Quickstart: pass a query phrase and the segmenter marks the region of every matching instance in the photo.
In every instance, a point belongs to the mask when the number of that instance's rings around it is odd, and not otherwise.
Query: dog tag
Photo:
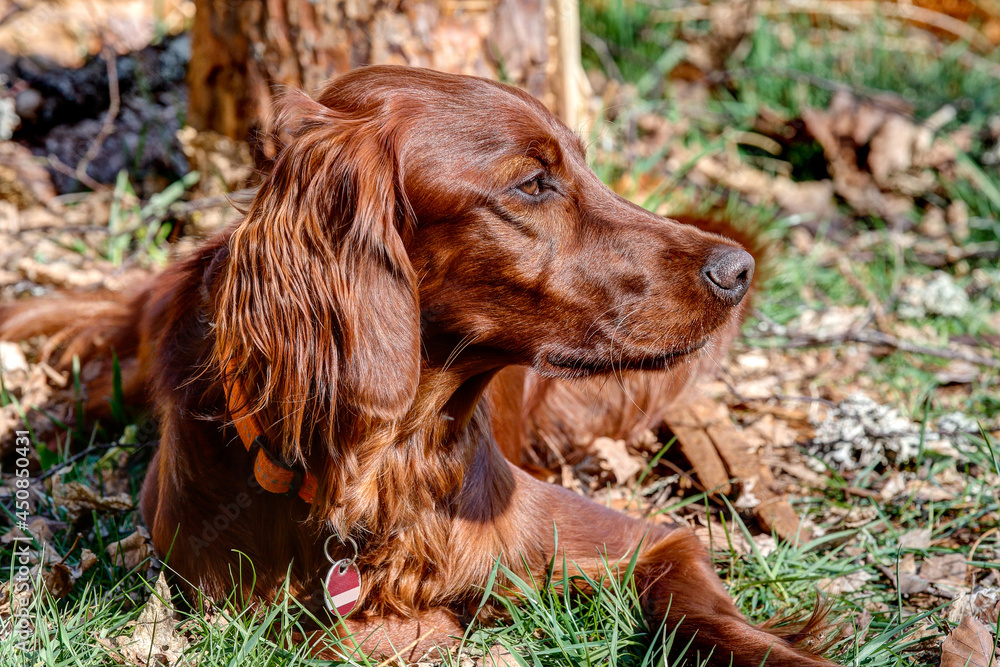
[[[333,564],[325,577],[326,605],[328,610],[335,611],[340,617],[347,617],[354,609],[360,594],[361,583],[358,569],[350,560],[344,559]]]

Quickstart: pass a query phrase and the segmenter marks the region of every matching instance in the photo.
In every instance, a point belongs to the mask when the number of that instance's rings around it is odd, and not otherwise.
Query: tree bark
[[[196,15],[192,38],[192,57],[189,70],[190,100],[189,123],[199,129],[213,130],[235,139],[249,138],[256,124],[270,113],[274,93],[284,86],[295,86],[313,92],[334,75],[365,64],[401,64],[498,79],[522,87],[574,125],[580,100],[577,88],[584,80],[580,67],[576,0],[196,0]]]

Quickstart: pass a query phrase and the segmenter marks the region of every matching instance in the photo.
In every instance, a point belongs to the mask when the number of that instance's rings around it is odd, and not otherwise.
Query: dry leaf
[[[835,190],[833,182],[829,180],[825,180],[805,182],[796,182],[784,177],[777,177],[774,181],[772,190],[776,203],[791,214],[808,215],[815,220],[827,220],[836,216],[836,203],[834,197]]]
[[[954,492],[946,489],[930,481],[920,480],[913,480],[908,486],[909,496],[915,500],[926,502],[938,502],[954,500],[956,496]],[[929,448],[925,444],[925,451]]]
[[[508,650],[495,644],[482,659],[481,663],[482,667],[517,667],[520,663],[514,655]]]
[[[61,561],[56,563],[47,571],[42,573],[42,581],[47,591],[56,599],[61,599],[70,593],[79,577],[97,562],[96,556],[86,548],[81,551],[80,564],[73,566],[68,565]]]
[[[887,567],[880,565],[876,565],[897,589],[902,595],[907,596],[927,591],[931,586],[930,582],[926,581],[916,574],[915,560],[912,554],[908,554],[893,567]]]
[[[996,662],[995,643],[988,626],[972,616],[965,616],[958,627],[953,630],[943,642],[942,649],[941,667],[988,667]]]
[[[761,505],[761,499],[754,495],[753,490],[757,483],[757,478],[747,478],[744,482],[740,490],[740,494],[733,504],[736,509],[743,510],[751,510]]]
[[[605,437],[594,439],[591,447],[603,461],[608,469],[613,473],[619,483],[624,483],[644,467],[642,460],[629,454],[624,440],[616,440]]]
[[[931,544],[931,533],[930,529],[916,529],[907,532],[900,536],[899,541],[899,547],[905,549],[913,549],[920,550],[929,548]]]
[[[982,587],[958,597],[949,608],[948,617],[949,622],[956,624],[966,616],[973,616],[994,628],[1000,618],[1000,588],[992,587]]]
[[[19,346],[15,343],[4,341],[0,341],[0,368],[4,373],[22,372],[27,373],[29,369],[28,364],[24,355]]]
[[[965,556],[961,554],[948,554],[944,555],[931,557],[925,560],[920,569],[920,576],[925,579],[936,584],[941,583],[964,584],[967,569]]]
[[[135,569],[154,554],[150,541],[150,536],[147,530],[140,526],[134,533],[119,541],[108,545],[106,549],[108,555],[116,565],[122,566],[131,571]]]
[[[96,555],[87,548],[83,548],[80,557],[80,566],[84,572],[97,563],[98,559]]]
[[[978,378],[980,370],[978,366],[965,361],[956,360],[951,362],[943,369],[935,373],[935,379],[941,384],[969,384],[973,382]]]
[[[880,497],[887,502],[892,500],[906,490],[907,481],[905,475],[900,472],[895,472],[890,475],[879,492]]]
[[[890,177],[897,173],[906,171],[912,166],[913,146],[918,130],[915,124],[902,116],[893,114],[889,116],[879,130],[871,140],[868,165],[875,181],[882,187],[891,187]]]
[[[115,640],[127,660],[136,665],[171,665],[177,662],[186,646],[185,638],[176,632],[177,617],[171,602],[171,594],[165,578],[165,573],[161,572],[156,582],[154,592],[149,598],[135,625],[131,639],[121,638]]]
[[[777,541],[771,534],[762,534],[753,536],[753,541],[757,547],[757,551],[764,557],[768,557],[776,551],[778,547]]]
[[[743,534],[724,527],[721,523],[702,517],[698,517],[699,526],[694,527],[694,533],[699,539],[710,551],[741,556],[751,553],[751,547]]]
[[[76,522],[81,516],[92,511],[102,512],[131,510],[133,506],[132,499],[128,494],[122,493],[111,496],[101,496],[93,489],[78,482],[63,483],[58,475],[53,480],[52,495],[55,506],[66,508],[67,514],[71,523]]]
[[[909,553],[902,556],[898,561],[893,569],[901,574],[917,574],[916,559],[913,553]]]
[[[796,443],[798,435],[796,431],[788,425],[788,422],[778,419],[771,415],[764,415],[746,430],[756,432],[763,436],[765,442],[780,448],[788,447],[792,446]]]
[[[819,589],[832,596],[837,596],[862,590],[873,577],[871,574],[864,570],[860,570],[838,577],[832,579],[824,578],[816,583]]]
[[[900,573],[897,589],[901,595],[906,596],[924,592],[930,588],[930,583],[915,574],[907,573]]]
[[[42,580],[46,590],[56,599],[60,599],[66,596],[72,589],[75,582],[80,575],[79,571],[74,572],[72,568],[62,563],[57,563],[48,571],[43,573]]]
[[[41,541],[50,542],[55,534],[60,533],[67,528],[67,523],[54,520],[41,516],[37,516],[28,523],[28,532],[35,538]]]

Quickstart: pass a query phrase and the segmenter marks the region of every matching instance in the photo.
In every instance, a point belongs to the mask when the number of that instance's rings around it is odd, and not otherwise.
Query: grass
[[[960,200],[969,210],[969,244],[996,243],[1000,237],[1000,173],[981,163],[986,121],[1000,112],[995,69],[1000,58],[960,42],[944,43],[880,15],[847,28],[828,16],[806,17],[792,13],[756,18],[746,42],[714,76],[712,94],[700,102],[680,101],[666,75],[688,55],[682,39],[712,31],[708,21],[636,0],[588,0],[581,5],[585,64],[634,87],[627,105],[606,110],[614,120],[596,127],[590,138],[599,175],[644,205],[660,212],[683,209],[719,212],[765,229],[777,250],[747,330],[747,348],[782,344],[753,337],[760,318],[788,326],[806,314],[836,307],[879,308],[894,318],[901,285],[934,272],[909,248],[899,248],[890,225],[841,205],[836,220],[808,220],[690,178],[694,159],[666,173],[663,164],[669,145],[635,153],[632,121],[642,114],[656,113],[680,129],[671,140],[692,150],[695,156],[734,154],[739,161],[766,170],[778,160],[787,164],[793,181],[828,178],[823,150],[812,140],[793,141],[775,156],[735,141],[736,133],[753,131],[762,107],[793,120],[807,107],[826,108],[834,92],[845,86],[865,96],[889,92],[908,103],[919,120],[950,103],[958,113],[946,130],[967,122],[977,131],[968,153],[961,153],[955,173],[939,174],[942,196],[915,204],[915,211]],[[938,665],[940,640],[951,628],[939,598],[925,592],[903,597],[891,581],[909,561],[960,553],[981,576],[998,567],[981,555],[1000,552],[996,523],[1000,512],[998,445],[988,434],[971,438],[955,459],[923,449],[916,460],[894,467],[876,467],[848,474],[829,469],[820,474],[821,487],[795,499],[795,509],[815,524],[814,537],[798,545],[780,542],[772,549],[739,512],[694,493],[656,512],[668,515],[698,511],[729,547],[712,555],[738,605],[756,622],[809,605],[820,585],[841,585],[827,599],[844,629],[832,652],[841,665]],[[526,582],[498,569],[514,584],[520,605],[497,596],[508,618],[495,626],[470,628],[463,645],[472,656],[502,646],[523,666],[599,665],[637,667],[666,665],[664,655],[678,646],[674,628],[645,628],[633,582],[609,570],[600,581],[566,575],[560,581]],[[140,525],[137,511],[92,513],[49,540],[70,568],[79,565],[86,548],[98,558],[63,599],[39,596],[33,611],[37,653],[17,652],[14,637],[0,631],[0,665],[98,666],[120,664],[112,640],[130,636],[154,585],[142,576],[146,564],[129,569],[108,554],[106,546],[132,533]],[[296,635],[308,622],[286,602],[252,613],[229,601],[209,611],[180,610],[180,631],[187,643],[185,656],[201,665],[282,666],[330,664],[309,657]],[[104,490],[105,480],[124,475],[135,500],[150,456],[151,422],[124,406],[117,360],[112,423],[99,430],[65,429],[57,453],[36,442],[42,474]],[[889,351],[873,358],[862,373],[882,398],[924,421],[958,408],[987,422],[1000,414],[997,377],[978,378],[958,395],[936,377],[946,363],[939,358]],[[115,184],[103,256],[117,266],[140,254],[158,264],[166,259],[171,206],[197,183],[198,173],[188,174],[146,202],[141,202],[124,171]],[[910,322],[943,346],[956,337],[996,334],[1000,301],[1000,281],[995,292],[974,296],[967,313],[959,317],[933,316]],[[939,486],[945,478],[952,493],[932,499],[916,487],[887,499],[880,494],[894,476]],[[873,241],[864,260],[849,256],[849,276],[837,261],[846,240],[865,232]],[[946,266],[960,288],[972,284],[974,270],[996,268],[976,260]],[[921,528],[930,530],[931,546],[901,548],[901,537]],[[67,522],[66,511],[44,499],[36,514]],[[807,225],[811,231],[808,248],[788,242]],[[0,406],[14,404],[26,416],[16,397],[0,385]],[[0,543],[0,563],[14,563],[12,545]],[[81,457],[68,454],[70,440],[83,447],[99,445]],[[638,186],[647,174],[660,179],[652,191]],[[573,594],[577,584],[596,591],[592,596]],[[15,520],[5,499],[2,508],[11,524]],[[686,664],[698,665],[700,656],[686,654]],[[457,656],[445,656],[444,664],[459,665]],[[79,366],[71,378],[79,390]]]
[[[834,615],[846,625],[835,651],[843,665],[919,665],[920,648],[946,631],[933,605],[916,613],[885,579],[878,566],[893,572],[907,552],[922,557],[953,552],[969,556],[968,547],[936,546],[906,550],[898,547],[901,534],[916,527],[927,527],[938,545],[964,532],[983,533],[990,527],[983,522],[1000,511],[1000,496],[982,478],[983,470],[996,469],[996,444],[984,438],[963,462],[926,458],[914,465],[929,475],[937,468],[956,466],[965,477],[965,491],[952,501],[931,503],[912,498],[886,505],[875,500],[847,497],[831,486],[826,497],[812,497],[798,505],[804,513],[820,515],[831,505],[870,516],[866,523],[844,530],[835,524],[819,526],[828,532],[799,546],[780,542],[774,550],[764,553],[739,515],[730,508],[719,514],[730,550],[715,553],[716,564],[739,606],[756,622],[793,610],[813,599],[818,581],[868,575],[862,589],[830,599]],[[520,666],[615,665],[634,667],[664,664],[662,656],[679,642],[672,628],[646,629],[632,581],[609,568],[599,580],[569,574],[550,582],[524,582],[508,571],[501,572],[512,581],[520,605],[498,596],[510,618],[498,626],[473,629],[464,645],[473,654],[498,646],[511,652]],[[135,525],[132,512],[118,516],[94,513],[91,526],[82,530],[80,541],[99,555],[99,562],[80,579],[69,596],[61,601],[42,596],[33,609],[38,651],[30,655],[14,651],[14,637],[0,640],[0,665],[117,665],[110,639],[128,636],[140,611],[135,602],[147,598],[150,584],[106,555],[105,546],[131,532]],[[250,613],[229,602],[207,614],[180,612],[181,629],[188,642],[187,655],[198,656],[200,665],[308,665],[331,664],[308,657],[294,633],[303,631],[307,621],[284,604]],[[94,457],[82,461],[68,474],[71,479],[94,480],[110,457]],[[71,565],[77,560],[68,535],[53,542]],[[588,596],[572,593],[581,587],[599,592]],[[860,483],[877,485],[878,473]],[[688,665],[700,664],[696,656],[687,655]],[[863,627],[851,627],[863,617]]]

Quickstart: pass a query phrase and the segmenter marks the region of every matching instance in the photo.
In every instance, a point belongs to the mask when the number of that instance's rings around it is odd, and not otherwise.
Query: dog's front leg
[[[690,529],[672,525],[655,524],[632,519],[560,487],[543,483],[505,463],[506,469],[494,468],[498,477],[509,480],[509,495],[505,498],[494,489],[494,501],[504,503],[504,508],[494,508],[493,527],[503,545],[502,559],[515,572],[527,565],[536,580],[542,580],[551,564],[571,563],[570,577],[578,570],[598,579],[606,564],[624,567],[639,549],[635,574],[643,610],[652,629],[665,622],[668,633],[676,627],[680,640],[674,644],[683,647],[690,639],[692,655],[697,651],[702,659],[712,654],[712,664],[746,667],[772,666],[777,667],[826,667],[834,664],[769,632],[751,625],[736,607],[713,568],[707,552]],[[807,633],[800,632],[793,639],[799,642]]]

